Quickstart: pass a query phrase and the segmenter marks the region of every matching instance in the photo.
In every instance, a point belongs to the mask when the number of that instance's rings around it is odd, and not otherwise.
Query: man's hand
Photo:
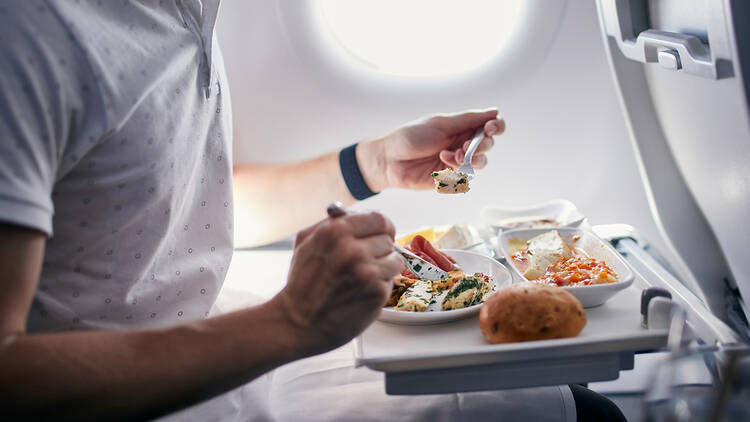
[[[372,191],[380,191],[388,187],[395,187],[413,189],[430,189],[433,185],[430,173],[449,167],[456,169],[461,165],[470,141],[477,128],[484,125],[485,137],[473,156],[473,167],[481,170],[487,163],[486,152],[495,144],[492,136],[501,134],[505,129],[505,121],[499,118],[497,109],[448,115],[437,115],[402,127],[381,139],[360,144],[357,149],[357,159],[366,182]]]
[[[392,279],[402,270],[402,262],[393,249],[394,227],[390,220],[378,213],[367,213],[349,214],[335,218],[328,218],[298,233],[296,240],[287,286],[271,301],[282,308],[294,328],[300,355],[305,356],[330,350],[345,343],[363,331],[377,316],[389,297]]]

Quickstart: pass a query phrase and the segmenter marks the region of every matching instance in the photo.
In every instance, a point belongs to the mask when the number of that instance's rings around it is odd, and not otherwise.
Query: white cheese
[[[462,223],[454,224],[441,236],[434,242],[435,246],[440,249],[459,249],[477,242],[478,236],[475,236],[470,227]]]
[[[546,268],[551,264],[571,257],[571,250],[556,230],[552,230],[529,239],[527,249],[525,256],[529,261],[528,269],[522,274],[529,280],[534,280],[545,274]]]

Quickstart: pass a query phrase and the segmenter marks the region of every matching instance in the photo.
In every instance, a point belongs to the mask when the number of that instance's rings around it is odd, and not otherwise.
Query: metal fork
[[[399,255],[409,270],[419,278],[430,280],[443,280],[448,278],[450,274],[404,248],[394,244],[394,249]],[[330,218],[336,218],[344,215],[348,212],[340,202],[333,202],[327,208],[327,213]]]
[[[476,131],[470,143],[464,158],[462,165],[455,171],[466,174],[466,175],[470,181],[475,175],[475,171],[472,165],[472,159],[475,152],[484,137],[484,123]]]

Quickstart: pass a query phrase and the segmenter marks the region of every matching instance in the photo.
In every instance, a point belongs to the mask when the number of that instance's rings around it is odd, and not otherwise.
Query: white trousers
[[[330,352],[287,364],[247,384],[220,396],[163,418],[159,421],[211,421],[348,422],[451,421],[495,421],[576,422],[575,402],[568,386],[558,386],[482,392],[410,396],[390,396],[386,394],[383,373],[364,368],[353,368],[353,345],[350,343]],[[225,312],[238,306],[236,302],[222,305],[219,300],[217,312]],[[245,297],[243,304],[251,303]]]

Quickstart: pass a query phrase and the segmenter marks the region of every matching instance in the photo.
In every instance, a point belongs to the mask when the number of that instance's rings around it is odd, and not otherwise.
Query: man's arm
[[[30,420],[45,416],[73,420],[96,419],[147,419],[214,395],[297,357],[294,338],[284,334],[290,332],[286,318],[281,312],[282,308],[271,303],[219,317],[169,329],[137,332],[79,332],[33,335],[25,334],[26,317],[37,282],[44,250],[45,236],[39,232],[8,226],[0,225],[0,266],[5,269],[1,274],[3,291],[0,295],[1,326],[0,370],[0,401],[3,413]]]
[[[337,153],[330,153],[303,162],[283,164],[241,164],[234,167],[235,232],[236,246],[252,246],[278,240],[323,217],[326,204],[337,200],[347,205],[356,201],[349,192],[340,172]],[[388,188],[428,189],[434,186],[429,173],[449,167],[459,168],[470,140],[478,127],[484,125],[485,137],[473,158],[474,168],[483,168],[487,162],[485,154],[494,144],[492,136],[501,134],[505,127],[504,121],[497,116],[497,109],[448,115],[438,115],[404,126],[381,138],[360,143],[356,150],[356,159],[364,179],[371,191],[378,192]]]
[[[0,294],[0,411],[14,420],[130,420],[151,419],[229,390],[289,361],[336,347],[361,332],[375,317],[387,298],[390,278],[400,271],[401,263],[392,251],[393,225],[382,216],[373,213],[348,216],[321,222],[299,234],[287,287],[266,304],[217,317],[162,330],[124,332],[98,331],[45,334],[26,334],[26,318],[39,275],[45,240],[41,232],[0,224],[0,281],[3,288]]]
[[[338,154],[330,153],[325,155],[299,163],[269,164],[241,164],[234,167],[233,187],[235,238],[235,246],[253,246],[270,242],[288,236],[296,230],[324,217],[327,204],[338,200],[348,206],[355,201],[347,189],[344,181],[339,173]]]

